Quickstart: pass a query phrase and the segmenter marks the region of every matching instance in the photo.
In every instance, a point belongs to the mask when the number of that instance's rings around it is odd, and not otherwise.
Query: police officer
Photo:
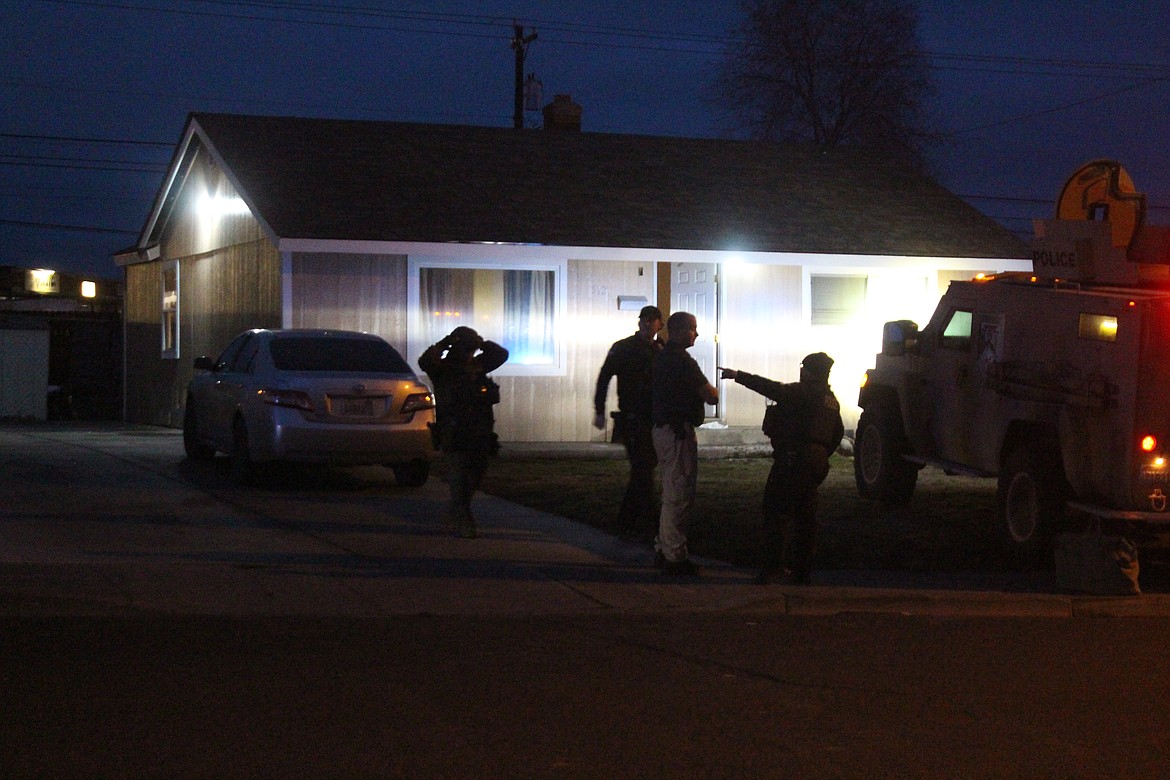
[[[462,538],[475,538],[477,534],[470,501],[481,483],[489,460],[498,450],[498,439],[494,431],[493,405],[499,402],[499,387],[487,375],[508,360],[508,350],[494,342],[486,341],[471,327],[459,326],[439,342],[427,348],[419,358],[419,366],[429,375],[436,397],[436,419],[434,430],[436,446],[443,452],[449,464],[450,501],[447,512],[447,521]]]
[[[623,534],[651,540],[657,527],[658,512],[653,478],[657,460],[652,437],[652,392],[651,385],[653,356],[663,348],[656,336],[663,327],[662,314],[656,306],[647,305],[639,312],[637,333],[613,343],[599,372],[594,399],[594,426],[603,431],[606,427],[605,408],[610,380],[617,375],[618,412],[615,416],[615,439],[622,441],[626,449],[630,469],[628,482],[619,510],[617,530]]]
[[[801,365],[799,383],[782,383],[742,371],[720,367],[721,379],[731,379],[776,402],[765,414],[764,430],[771,440],[774,460],[764,491],[763,518],[765,551],[764,566],[756,581],[762,584],[786,580],[801,584],[809,583],[816,536],[817,489],[829,472],[828,458],[838,447],[844,433],[839,404],[827,381],[834,360],[822,351],[805,357]],[[791,541],[785,550],[785,520],[791,520]]]

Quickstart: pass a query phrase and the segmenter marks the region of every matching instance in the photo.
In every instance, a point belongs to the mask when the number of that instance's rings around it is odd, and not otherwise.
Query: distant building
[[[0,266],[0,419],[120,419],[122,415],[122,282],[42,269]]]
[[[880,347],[883,320],[927,317],[950,280],[985,272],[1030,269],[1026,244],[923,174],[878,154],[759,142],[584,133],[575,121],[542,130],[199,113],[190,116],[138,241],[115,258],[126,271],[127,419],[179,426],[193,357],[216,354],[239,331],[254,327],[323,327],[369,331],[387,338],[415,365],[422,350],[456,325],[467,324],[511,349],[511,360],[495,373],[502,390],[496,428],[505,441],[586,441],[593,438],[591,403],[596,375],[611,342],[634,331],[637,311],[646,303],[697,314],[700,337],[691,351],[714,383],[717,363],[794,381],[801,356],[822,349],[837,358],[833,376],[849,428],[856,419],[856,384]],[[758,428],[763,410],[759,396],[727,384],[713,417],[726,425]]]

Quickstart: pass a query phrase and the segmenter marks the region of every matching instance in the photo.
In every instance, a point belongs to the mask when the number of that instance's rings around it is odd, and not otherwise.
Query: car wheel
[[[430,462],[423,460],[417,460],[404,464],[399,464],[392,466],[397,484],[406,487],[420,487],[428,480],[430,469]]]
[[[854,465],[855,479],[859,493],[863,498],[874,499],[890,504],[901,505],[909,501],[916,485],[918,466],[904,459],[908,446],[896,411],[889,404],[879,404],[865,410],[860,417],[854,443]]]
[[[1020,562],[1035,563],[1047,550],[1054,530],[1059,526],[1064,515],[1067,496],[1063,478],[1051,456],[1045,457],[1037,446],[1015,448],[1006,456],[998,478],[997,493],[997,508],[1003,541],[1009,553]]]
[[[184,415],[183,434],[183,441],[185,453],[188,459],[195,461],[208,461],[214,458],[215,448],[201,442],[198,435],[196,416],[191,405],[191,399],[188,399]]]
[[[233,448],[230,454],[230,474],[233,482],[243,485],[251,484],[255,477],[255,465],[252,461],[246,425],[242,418],[237,418],[233,426]]]

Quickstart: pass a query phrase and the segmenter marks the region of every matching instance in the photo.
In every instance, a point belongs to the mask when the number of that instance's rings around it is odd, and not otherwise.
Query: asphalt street
[[[811,587],[752,585],[751,573],[711,561],[699,580],[665,580],[651,568],[649,551],[576,523],[480,495],[481,539],[456,539],[440,523],[445,486],[435,479],[419,490],[397,488],[389,471],[370,469],[284,476],[268,486],[240,489],[227,483],[225,467],[185,462],[178,431],[128,426],[0,425],[0,660],[1,668],[0,777],[1065,777],[1163,777],[1169,753],[1170,680],[1165,667],[1170,597],[1159,592],[1129,598],[1081,596],[960,575],[944,578],[876,572],[818,573]]]

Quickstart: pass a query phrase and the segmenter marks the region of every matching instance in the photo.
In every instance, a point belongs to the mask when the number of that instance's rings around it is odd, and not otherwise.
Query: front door
[[[717,263],[700,263],[680,262],[671,264],[671,312],[686,311],[696,315],[699,336],[689,352],[695,359],[712,385],[718,386],[716,374],[717,356],[716,336],[718,329]]]

